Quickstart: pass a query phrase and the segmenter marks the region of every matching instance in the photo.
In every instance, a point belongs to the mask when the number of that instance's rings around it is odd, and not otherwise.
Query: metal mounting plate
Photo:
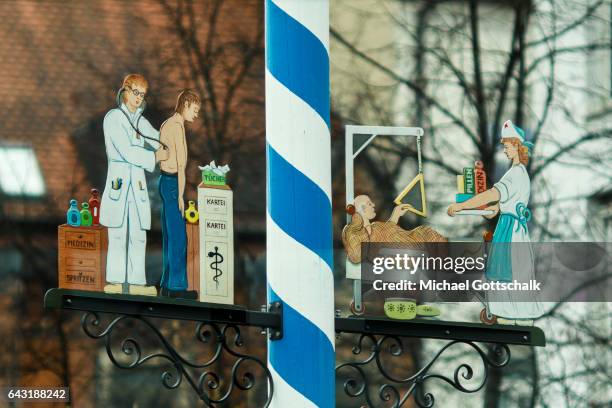
[[[545,335],[540,328],[531,326],[521,326],[499,325],[488,326],[478,323],[467,323],[420,319],[405,321],[393,320],[385,318],[374,318],[352,317],[346,318],[336,317],[335,322],[335,329],[337,333],[361,333],[385,335],[392,335],[402,337],[411,337],[480,342],[535,346],[543,347],[546,343]]]

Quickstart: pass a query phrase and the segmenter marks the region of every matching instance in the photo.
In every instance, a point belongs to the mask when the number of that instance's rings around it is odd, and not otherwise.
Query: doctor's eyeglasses
[[[130,87],[126,87],[126,90],[132,91],[130,92],[133,93],[134,96],[142,96],[140,97],[144,98],[146,94],[146,92],[140,92],[136,89]]]

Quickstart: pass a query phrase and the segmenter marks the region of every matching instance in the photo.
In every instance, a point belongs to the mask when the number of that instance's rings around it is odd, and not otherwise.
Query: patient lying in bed
[[[350,261],[354,263],[362,263],[361,243],[366,242],[384,242],[406,244],[406,247],[427,251],[427,243],[431,242],[442,243],[448,242],[448,239],[430,227],[426,226],[420,226],[410,230],[406,230],[397,225],[399,218],[405,214],[410,207],[407,203],[395,207],[388,221],[372,221],[376,215],[374,202],[366,195],[360,195],[355,198],[353,205],[346,209],[352,216],[351,222],[345,226],[342,232],[342,241]]]

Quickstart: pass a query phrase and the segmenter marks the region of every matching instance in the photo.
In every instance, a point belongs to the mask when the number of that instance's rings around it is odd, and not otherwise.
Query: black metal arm
[[[478,323],[454,322],[419,319],[404,321],[381,318],[347,318],[335,317],[335,329],[337,333],[354,333],[403,337],[428,338],[450,340],[535,346],[545,346],[545,336],[542,330],[537,327],[529,326],[518,326],[500,325],[486,326]]]

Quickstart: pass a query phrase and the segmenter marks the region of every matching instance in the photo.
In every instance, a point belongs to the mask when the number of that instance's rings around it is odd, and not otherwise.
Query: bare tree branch
[[[360,51],[334,29],[330,27],[330,33],[332,37],[339,41],[339,42],[365,61],[377,68],[392,78],[406,85],[421,97],[425,99],[428,103],[434,106],[450,119],[453,123],[464,131],[476,145],[478,142],[476,135],[457,117],[449,110],[443,106],[436,100],[428,95],[421,87],[412,81],[397,74],[397,73]]]
[[[574,141],[566,145],[553,154],[549,156],[541,163],[534,170],[532,174],[534,178],[543,170],[549,165],[555,162],[562,156],[575,149],[582,144],[589,141],[600,139],[608,138],[612,137],[612,129],[607,129],[601,131],[591,132],[584,135],[580,137]]]
[[[592,17],[599,7],[603,4],[605,0],[600,0],[588,6],[586,12],[581,16],[573,21],[565,27],[557,31],[550,35],[527,43],[525,47],[533,47],[550,41],[555,40],[567,33],[583,25],[588,19]]]
[[[476,108],[478,115],[478,125],[480,141],[486,140],[488,121],[486,110],[486,102],[482,77],[481,64],[480,45],[478,21],[478,4],[477,0],[470,0],[470,23],[471,33],[472,55],[474,71],[476,102]],[[482,142],[478,144],[481,148],[485,146]]]

